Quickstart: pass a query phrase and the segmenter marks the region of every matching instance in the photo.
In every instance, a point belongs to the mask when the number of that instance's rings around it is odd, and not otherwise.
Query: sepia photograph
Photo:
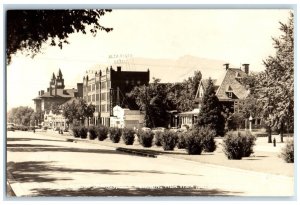
[[[6,78],[5,135],[5,176],[4,183],[6,200],[60,197],[95,197],[104,198],[135,197],[159,199],[163,197],[195,197],[199,200],[205,197],[239,199],[255,197],[276,197],[282,200],[289,200],[296,196],[294,157],[294,31],[295,11],[292,6],[279,8],[209,8],[155,8],[117,8],[105,6],[75,8],[71,7],[16,7],[11,6],[4,7],[5,69]]]

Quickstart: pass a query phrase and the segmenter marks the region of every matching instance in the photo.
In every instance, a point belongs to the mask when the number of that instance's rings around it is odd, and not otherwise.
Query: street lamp
[[[251,115],[250,114],[249,121],[249,131],[252,132],[252,121],[253,119]]]

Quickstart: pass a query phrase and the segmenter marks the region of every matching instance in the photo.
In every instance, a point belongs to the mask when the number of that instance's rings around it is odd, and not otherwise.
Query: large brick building
[[[126,93],[130,92],[135,86],[148,85],[150,76],[149,68],[147,71],[121,71],[121,67],[118,66],[116,71],[112,67],[108,68],[103,72],[100,70],[96,72],[92,75],[87,75],[83,77],[83,97],[87,103],[91,103],[96,106],[96,108],[93,119],[89,119],[89,124],[102,124],[110,127],[110,119],[113,114],[113,108],[117,105],[123,108],[126,108],[132,110],[138,109],[135,103],[126,97]]]
[[[48,110],[49,111],[52,105],[57,104],[55,105],[60,105],[64,103],[74,97],[82,97],[83,95],[83,84],[81,83],[77,83],[77,89],[71,88],[73,89],[65,89],[64,79],[61,71],[60,68],[56,77],[54,73],[53,73],[46,93],[44,90],[40,90],[37,97],[33,99],[33,100],[35,104],[35,111],[38,112],[43,112]]]

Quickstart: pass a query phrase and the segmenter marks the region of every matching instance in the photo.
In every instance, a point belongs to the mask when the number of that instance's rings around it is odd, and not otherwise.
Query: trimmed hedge
[[[118,128],[109,128],[109,136],[112,142],[114,143],[118,143],[120,141],[122,133],[122,129]]]
[[[216,135],[216,132],[213,130],[207,127],[200,127],[198,130],[200,135],[203,139],[203,147],[205,152],[214,152],[216,149],[217,148],[216,143],[214,139]]]
[[[152,142],[154,137],[154,133],[150,131],[139,131],[138,134],[139,143],[144,147],[150,147],[152,146]]]
[[[179,133],[178,136],[177,148],[180,149],[185,149],[186,147],[186,138],[185,140],[186,134],[184,133]]]
[[[223,151],[229,160],[230,159],[235,159],[239,160],[243,157],[245,157],[250,156],[253,152],[253,146],[256,144],[254,143],[256,139],[251,133],[247,131],[248,132],[228,132],[225,136],[223,142]]]
[[[108,136],[108,128],[106,126],[100,125],[101,126],[97,127],[96,132],[98,140],[101,141],[105,140]]]
[[[284,160],[285,162],[290,163],[294,163],[294,140],[288,140],[286,143],[285,147],[282,149],[281,156]]]
[[[134,143],[135,135],[135,131],[132,129],[124,128],[122,131],[122,139],[126,145],[132,145]]]
[[[154,138],[155,136],[154,143],[157,147],[158,146],[162,146],[161,139],[162,141],[163,132],[159,131],[157,131],[156,133],[155,131]]]
[[[76,126],[75,125],[72,129],[73,135],[75,138],[80,138],[80,134],[79,129],[80,131],[80,127]]]
[[[79,128],[79,132],[80,136],[82,139],[86,139],[87,138],[87,134],[88,130],[86,127],[83,126]]]
[[[89,138],[91,140],[93,140],[97,138],[97,131],[96,133],[97,128],[95,126],[91,126],[88,128]]]
[[[168,130],[166,131],[162,134],[161,143],[163,147],[164,150],[174,150],[174,149],[176,145],[178,140],[178,136],[176,132],[168,131]]]
[[[185,133],[185,137],[186,147],[187,153],[190,155],[200,155],[202,152],[204,148],[203,143],[203,139],[201,135],[200,135],[198,130],[196,128]]]

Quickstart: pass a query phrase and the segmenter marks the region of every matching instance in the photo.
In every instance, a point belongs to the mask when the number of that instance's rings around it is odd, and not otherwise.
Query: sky
[[[7,68],[7,110],[19,106],[34,106],[32,99],[37,96],[39,90],[46,90],[53,72],[56,74],[60,68],[64,76],[66,88],[76,88],[76,83],[81,82],[84,74],[98,64],[110,66],[117,59],[108,57],[114,55],[127,55],[135,57],[158,59],[176,59],[188,55],[216,60],[221,60],[237,66],[244,62],[249,63],[254,71],[262,71],[264,67],[261,61],[274,53],[272,37],[278,37],[281,33],[279,29],[279,21],[286,22],[289,16],[289,10],[269,9],[256,10],[252,9],[230,10],[212,9],[208,10],[194,9],[153,10],[143,9],[132,10],[128,9],[119,9],[106,14],[101,20],[101,24],[107,27],[113,27],[113,31],[108,33],[99,32],[95,38],[90,34],[71,34],[68,40],[70,44],[64,46],[62,50],[57,47],[44,46],[41,53],[32,58],[20,53],[12,57],[12,62]],[[151,70],[151,65],[147,65],[147,68]],[[162,67],[161,73],[165,72]]]

